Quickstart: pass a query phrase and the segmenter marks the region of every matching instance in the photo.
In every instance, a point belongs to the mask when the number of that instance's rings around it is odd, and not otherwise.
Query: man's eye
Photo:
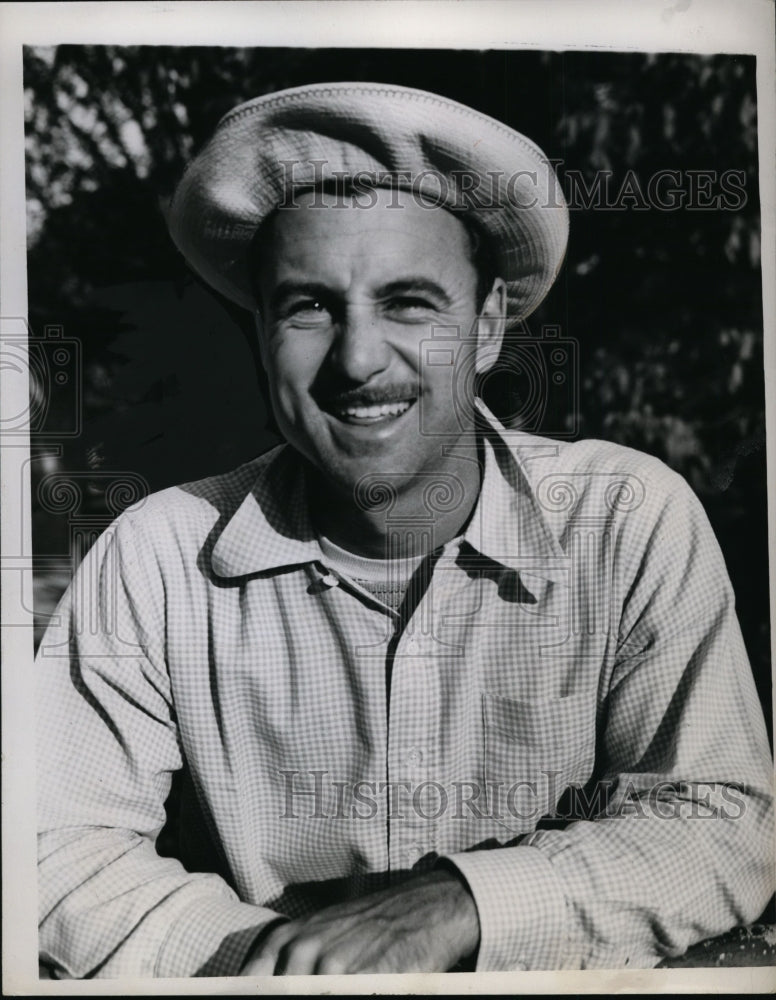
[[[298,319],[319,319],[327,314],[328,310],[326,306],[321,300],[313,299],[301,300],[290,304],[286,310],[286,316]]]
[[[429,300],[418,296],[399,296],[388,301],[387,306],[389,310],[400,312],[427,311],[436,309],[435,304]]]

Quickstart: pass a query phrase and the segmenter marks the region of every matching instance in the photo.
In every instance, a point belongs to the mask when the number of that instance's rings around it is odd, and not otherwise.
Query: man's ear
[[[476,371],[480,375],[491,369],[499,357],[504,336],[506,323],[507,292],[505,282],[500,278],[496,278],[480,312],[477,324]]]

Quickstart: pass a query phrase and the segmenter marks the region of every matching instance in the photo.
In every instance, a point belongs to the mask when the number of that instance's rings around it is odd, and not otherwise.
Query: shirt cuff
[[[169,929],[158,955],[154,975],[158,977],[203,976],[234,976],[238,975],[260,932],[271,923],[287,919],[270,909],[221,897],[196,898],[180,915]]]
[[[541,970],[559,968],[568,932],[567,905],[561,882],[552,865],[543,852],[536,847],[520,846],[468,852],[448,856],[439,860],[454,865],[467,883],[477,907],[480,926],[480,943],[475,971]]]

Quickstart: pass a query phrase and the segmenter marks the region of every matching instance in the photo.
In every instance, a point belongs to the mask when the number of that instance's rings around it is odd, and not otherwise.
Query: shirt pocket
[[[529,700],[517,700],[482,692],[484,742],[484,771],[486,783],[491,786],[510,820],[522,830],[531,829],[544,816],[552,812],[568,785],[584,785],[592,774],[595,756],[596,689],[560,698]]]

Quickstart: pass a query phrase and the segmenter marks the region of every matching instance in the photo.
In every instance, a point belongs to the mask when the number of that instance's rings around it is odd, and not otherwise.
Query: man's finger
[[[289,922],[284,922],[274,926],[259,941],[243,967],[240,974],[244,976],[250,975],[263,976],[270,976],[275,974],[278,955],[281,948],[294,933]]]
[[[244,967],[240,974],[243,976],[270,976],[274,974],[276,962],[276,957],[274,953],[266,952],[262,952],[261,954],[251,959]]]
[[[315,936],[297,937],[280,946],[274,971],[276,975],[311,975],[316,973],[323,946],[320,938]]]

